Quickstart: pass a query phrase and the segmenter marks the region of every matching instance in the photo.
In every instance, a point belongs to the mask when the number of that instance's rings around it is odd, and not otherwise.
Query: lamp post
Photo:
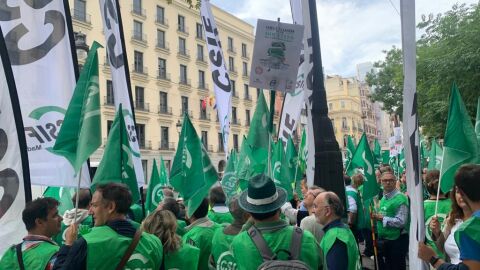
[[[81,32],[74,32],[75,44],[76,49],[77,61],[79,62],[78,66],[80,72],[83,67],[83,64],[85,61],[88,55],[89,50],[89,46],[86,43],[86,35]]]

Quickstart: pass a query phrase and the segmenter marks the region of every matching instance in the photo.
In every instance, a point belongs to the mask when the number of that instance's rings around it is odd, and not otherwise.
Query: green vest
[[[408,200],[406,196],[402,193],[398,192],[395,196],[387,200],[384,195],[380,201],[380,213],[385,217],[395,217],[399,207],[402,205],[408,205]],[[377,226],[379,238],[390,240],[396,240],[400,235],[403,228],[384,227],[382,221],[377,222]]]
[[[116,267],[120,261],[131,242],[132,238],[126,237],[118,234],[108,226],[99,226],[93,228],[91,232],[83,236],[87,244],[87,269],[112,269]],[[125,269],[159,269],[162,259],[163,247],[160,240],[156,236],[143,232],[139,242],[127,263]]]
[[[92,227],[94,226],[93,219],[91,215],[89,215],[86,219],[82,221],[78,228],[78,236],[82,236],[91,231]],[[65,232],[68,227],[62,221],[61,226],[61,232],[52,238],[57,244],[62,245],[64,244],[65,240]]]
[[[194,226],[188,230],[182,238],[184,244],[190,244],[200,249],[200,256],[198,268],[200,270],[209,270],[208,264],[209,258],[211,252],[212,246],[212,241],[213,235],[215,231],[218,227],[218,225],[212,222],[214,224],[210,227],[202,226]]]
[[[187,226],[185,221],[183,220],[177,219],[177,225],[176,234],[180,235],[178,236],[183,236],[185,233],[185,227]]]
[[[214,222],[218,224],[221,224],[226,223],[230,224],[233,222],[233,218],[230,212],[225,213],[215,212],[211,209],[208,213],[208,218]]]
[[[353,190],[348,190],[346,191],[346,195],[351,197],[355,200],[357,207],[357,214],[355,223],[355,227],[358,229],[370,228],[369,224],[367,223],[366,216],[368,214],[364,208],[363,203],[361,197],[359,193],[360,189],[359,188],[358,192],[354,192]]]
[[[348,266],[347,270],[358,270],[362,269],[360,261],[359,253],[356,241],[351,230],[345,227],[335,227],[328,230],[323,237],[320,244],[320,247],[322,251],[324,264],[324,269],[327,270],[329,265],[326,265],[327,260],[326,259],[329,251],[337,239],[341,241],[346,245],[347,249],[348,262]]]
[[[23,260],[24,265],[25,269],[45,269],[48,263],[51,259],[59,250],[59,246],[53,244],[42,240],[39,244],[26,250],[22,252]],[[20,269],[18,262],[16,251],[16,246],[14,245],[7,250],[0,261],[0,269],[4,269],[15,270]]]
[[[224,233],[224,227],[217,229],[213,237],[212,242],[212,249],[211,253],[215,262],[217,270],[232,270],[236,269],[236,263],[230,248],[233,238],[237,235],[228,235]]]
[[[480,245],[480,217],[473,215],[467,220],[461,224],[455,233],[455,240],[460,250],[462,250],[461,242],[460,240],[460,236],[461,234],[465,234]]]
[[[440,251],[437,247],[432,239],[432,233],[429,225],[432,219],[435,215],[435,210],[436,200],[431,200],[429,199],[424,201],[424,212],[426,231],[426,235],[427,245],[431,247],[435,251],[437,255],[443,259],[445,259],[445,254]],[[443,224],[446,217],[451,210],[451,200],[447,198],[448,199],[443,199],[438,201],[438,207],[437,216],[440,224]],[[444,226],[442,225],[442,232]]]
[[[200,253],[199,249],[188,244],[182,244],[182,247],[178,251],[171,253],[165,254],[165,258],[164,262],[165,266],[165,270],[174,269],[197,269],[199,260]]]
[[[290,246],[292,238],[293,226],[289,226],[283,221],[276,221],[274,222],[265,222],[257,223],[256,226],[262,233],[262,237],[264,238],[272,252],[278,255],[278,260],[288,260],[288,254],[280,250],[290,250]],[[231,245],[231,249],[237,265],[237,270],[249,270],[256,269],[263,261],[263,260],[258,250],[248,234],[248,231],[244,231],[235,236]],[[309,231],[304,231],[302,237],[300,255],[299,259],[307,264],[312,269],[318,269],[321,264],[321,258],[318,244],[313,235]]]

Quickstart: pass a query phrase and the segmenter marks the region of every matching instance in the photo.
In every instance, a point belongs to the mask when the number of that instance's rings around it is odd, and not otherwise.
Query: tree
[[[424,16],[417,27],[423,34],[417,42],[417,85],[419,117],[419,122],[423,129],[424,135],[441,138],[444,134],[448,110],[448,103],[450,90],[452,83],[456,82],[469,113],[473,120],[477,100],[480,87],[480,7],[476,4],[469,6],[464,5],[454,5],[451,10],[444,14]],[[377,73],[367,75],[367,83],[371,86],[375,86],[377,93],[371,96],[373,100],[384,102],[386,112],[394,112],[402,116],[402,101],[403,75],[402,54],[400,49],[394,47],[386,52],[385,59],[374,64],[381,70]]]

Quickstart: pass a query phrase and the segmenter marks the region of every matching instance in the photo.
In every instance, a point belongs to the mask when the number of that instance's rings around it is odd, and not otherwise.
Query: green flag
[[[477,106],[477,110],[475,126],[475,131],[477,138],[478,143],[480,144],[480,96],[478,99]]]
[[[294,144],[293,140],[290,136],[287,142],[287,143],[285,155],[286,163],[288,164],[289,176],[291,182],[293,183],[302,179],[303,173],[301,170],[298,165],[298,154]]]
[[[469,116],[455,83],[454,82],[452,89],[446,129],[444,139],[444,145],[442,161],[440,170],[441,172],[440,180],[441,184],[441,189],[445,194],[453,187],[454,175],[457,170],[462,164],[469,163],[478,163],[478,158],[479,150],[477,138],[475,132],[470,116]]]
[[[283,144],[281,140],[279,140],[272,146],[273,154],[272,152],[271,162],[270,167],[271,165],[271,177],[277,186],[284,188],[287,192],[288,200],[293,199],[292,180],[290,175],[289,166],[285,158],[284,149]]]
[[[160,177],[157,168],[156,161],[154,158],[153,162],[153,166],[150,181],[148,187],[146,201],[145,208],[148,214],[152,213],[156,209],[158,205],[163,199],[163,186],[160,181]]]
[[[382,164],[389,164],[390,156],[390,152],[389,150],[385,150],[383,151],[382,152]]]
[[[94,42],[90,50],[84,67],[81,73],[70,102],[54,146],[48,150],[58,155],[64,156],[72,165],[75,171],[78,172],[82,166],[89,157],[101,144],[101,128],[100,105],[98,74],[98,61],[97,48],[102,47],[99,43]]]
[[[347,167],[349,163],[350,163],[353,155],[355,151],[355,145],[351,136],[349,135],[347,135],[347,145],[345,151],[346,149],[346,156],[345,163]]]
[[[377,166],[382,162],[381,147],[381,146],[376,138],[374,142],[374,146],[373,153],[375,158],[375,162]]]
[[[236,175],[236,170],[237,156],[236,152],[233,148],[228,158],[227,164],[221,183],[222,188],[226,196],[227,202],[227,206],[230,201],[238,192],[238,181]]]
[[[402,147],[402,149],[398,156],[398,164],[397,171],[398,175],[402,174],[405,170],[406,166],[405,156],[404,154],[404,150]]]
[[[218,181],[218,176],[216,171],[210,160],[208,154],[200,140],[187,114],[185,114],[177,150],[173,162],[171,171],[170,182],[175,189],[180,192],[186,203],[188,217],[192,216],[199,206],[204,198],[207,197],[210,187]]]
[[[127,185],[131,191],[134,203],[138,202],[140,198],[139,190],[133,165],[133,155],[136,155],[130,147],[128,134],[126,128],[121,103],[120,105],[115,118],[110,129],[103,156],[95,175],[92,184],[92,188],[97,184],[112,182],[119,182]]]
[[[240,150],[237,164],[236,169],[236,177],[238,181],[239,188],[243,191],[247,188],[249,179],[253,176],[254,172],[253,173],[253,168],[256,162],[252,160],[251,155],[252,149],[244,135]],[[258,173],[262,173],[264,169],[262,167]]]
[[[306,134],[305,128],[302,132],[302,136],[298,152],[299,166],[299,167],[301,170],[302,176],[305,172],[307,167],[308,149]]]
[[[170,184],[168,175],[167,170],[165,166],[165,161],[164,163],[163,157],[160,157],[159,174],[160,180],[160,184],[163,186],[171,186]]]
[[[270,135],[268,128],[269,120],[270,117],[266,102],[262,90],[260,92],[254,114],[252,118],[251,125],[248,133],[247,140],[251,148],[251,158],[253,158],[256,164],[264,167],[260,168],[262,173],[265,170],[267,164],[268,156],[268,149],[269,145]]]
[[[60,217],[61,215],[62,217],[65,211],[73,209],[75,207],[72,201],[72,197],[74,194],[74,188],[62,187],[49,187],[43,192],[43,197],[48,197],[53,198],[60,202],[58,209]]]
[[[421,167],[422,169],[427,167],[427,159],[429,155],[429,153],[426,147],[426,141],[423,137],[420,142],[420,157]]]
[[[374,169],[374,157],[369,147],[367,139],[364,132],[359,143],[355,152],[347,169],[347,174],[351,176],[358,173],[357,169],[361,169],[360,172],[363,172],[365,183],[364,181],[363,188],[363,195],[364,200],[368,200],[374,197],[379,192],[375,174]]]
[[[433,139],[431,145],[429,156],[428,170],[432,170],[435,169],[440,170],[441,166],[442,160],[443,151],[441,147],[437,142],[435,139]]]

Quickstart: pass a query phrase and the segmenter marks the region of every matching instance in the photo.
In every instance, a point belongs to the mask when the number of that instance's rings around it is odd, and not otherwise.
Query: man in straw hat
[[[280,219],[280,208],[287,200],[287,196],[286,191],[282,188],[276,187],[272,179],[262,173],[251,178],[248,184],[248,188],[239,197],[239,206],[251,215],[254,222],[253,226],[247,231],[242,232],[233,239],[232,246],[232,250],[239,270],[248,269],[257,269],[264,261],[265,249],[268,249],[275,260],[289,260],[289,255],[296,255],[288,253],[298,253],[298,260],[304,263],[311,269],[318,269],[320,265],[319,248],[312,234],[306,231],[302,233],[301,229],[292,227],[285,221]],[[291,244],[295,234],[300,234],[301,240],[296,251],[291,249]],[[265,248],[259,247],[259,241],[266,244]]]

